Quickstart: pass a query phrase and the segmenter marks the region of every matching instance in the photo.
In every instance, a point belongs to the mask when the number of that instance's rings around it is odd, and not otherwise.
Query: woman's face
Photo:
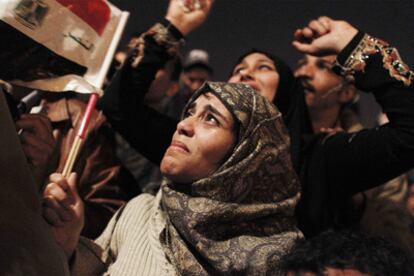
[[[261,53],[252,53],[244,58],[239,64],[235,66],[232,75],[229,80],[230,83],[243,83],[249,85],[261,95],[268,99],[269,101],[273,101],[274,97],[275,97],[279,82],[279,75],[276,69],[274,62],[269,58],[265,55]]]
[[[185,117],[178,125],[170,146],[167,150],[161,162],[161,172],[171,180],[177,183],[191,183],[203,178],[207,177],[214,173],[225,160],[223,160],[234,146],[236,138],[233,130],[234,126],[234,121],[232,115],[217,97],[210,93],[206,93],[199,96],[190,106],[186,112]]]

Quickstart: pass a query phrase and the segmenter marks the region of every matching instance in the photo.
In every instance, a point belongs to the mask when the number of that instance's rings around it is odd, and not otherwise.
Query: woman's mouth
[[[179,141],[175,140],[174,139],[171,143],[169,148],[173,150],[176,150],[182,152],[188,153],[190,152],[187,146],[183,143]]]

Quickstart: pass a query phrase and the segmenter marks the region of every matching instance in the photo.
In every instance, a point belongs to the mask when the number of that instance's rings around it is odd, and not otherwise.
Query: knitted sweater
[[[164,230],[165,224],[165,219],[164,214],[160,207],[161,192],[159,192],[156,197],[148,194],[143,194],[133,199],[122,209],[115,214],[102,234],[95,242],[82,238],[77,249],[75,259],[72,265],[72,274],[77,275],[175,275],[175,271],[172,265],[168,262],[161,245],[159,238],[160,233]]]

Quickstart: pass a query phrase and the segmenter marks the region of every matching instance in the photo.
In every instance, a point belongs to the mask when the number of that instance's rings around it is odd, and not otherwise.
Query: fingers
[[[322,16],[318,18],[319,23],[323,25],[327,30],[330,30],[331,28],[331,22],[334,20],[329,17],[326,16]]]
[[[57,227],[62,227],[64,226],[64,222],[60,219],[58,215],[55,211],[54,209],[44,206],[42,209],[42,214],[45,220],[51,225]]]
[[[43,196],[43,214],[46,220],[51,224],[55,226],[63,226],[65,222],[73,220],[76,216],[75,212],[72,208],[70,195],[63,189],[69,187],[62,180],[61,175],[56,174],[51,176],[51,179],[59,180],[59,184],[57,183],[51,183],[47,185],[44,191]]]
[[[180,7],[185,13],[189,13],[194,11],[199,10],[209,11],[212,5],[213,1],[211,0],[178,0],[178,4]]]
[[[62,174],[58,173],[54,173],[50,175],[49,180],[51,183],[49,184],[57,184],[60,188],[64,190],[65,192],[69,190],[69,185],[68,183]],[[45,190],[46,192],[46,189]]]
[[[321,20],[312,20],[309,24],[308,26],[311,31],[312,31],[313,35],[313,36],[318,37],[323,35],[329,32],[329,30],[326,26],[319,21]]]
[[[308,24],[308,25],[301,29],[296,30],[294,35],[295,39],[301,42],[307,41],[308,42],[329,32],[330,30],[330,23],[331,19],[329,17],[323,16],[317,19],[313,20],[311,20]]]
[[[294,36],[294,40],[292,44],[297,50],[303,53],[319,56],[334,54],[338,52],[336,48],[337,41],[337,36],[334,29],[337,21],[335,21],[326,16],[322,16],[318,18],[313,20],[312,20],[304,27],[295,31]]]
[[[201,6],[201,10],[202,9],[208,13],[210,10],[214,2],[214,0],[199,0]]]
[[[307,53],[312,54],[313,52],[313,47],[309,44],[305,42],[293,41],[292,43],[293,47],[297,49],[299,51],[303,53]]]
[[[71,204],[71,200],[70,196],[67,191],[68,190],[65,190],[60,186],[56,183],[51,183],[46,186],[46,187],[44,191],[44,196],[45,198],[49,198],[58,203],[62,206],[67,209],[69,209]]]
[[[55,173],[50,176],[50,182],[46,187],[43,194],[45,196],[43,197],[52,196],[58,200],[64,207],[69,207],[76,204],[81,200],[77,190],[77,173],[71,173],[66,181],[65,177],[59,173]]]
[[[57,226],[62,225],[66,222],[70,221],[74,219],[76,214],[75,213],[70,207],[66,207],[61,204],[63,203],[59,202],[55,197],[49,196],[43,198],[43,204],[44,208],[42,208],[46,211],[45,215],[47,216],[46,219],[52,224]]]
[[[68,192],[70,196],[74,201],[74,202],[79,201],[81,200],[78,193],[77,188],[77,174],[73,172],[69,175],[67,183],[68,185]]]

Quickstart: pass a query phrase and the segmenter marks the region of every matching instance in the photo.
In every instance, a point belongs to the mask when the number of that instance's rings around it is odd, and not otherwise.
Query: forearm
[[[173,57],[177,54],[179,47],[182,43],[182,36],[176,28],[164,20],[162,24],[158,23],[144,34],[135,49],[122,68],[115,76],[109,87],[105,90],[105,95],[99,105],[103,110],[109,121],[118,132],[134,147],[141,153],[155,163],[159,163],[165,150],[169,143],[176,126],[176,121],[165,116],[146,106],[143,102],[146,93],[158,70],[163,67],[169,58]],[[155,142],[161,140],[161,145]]]
[[[350,81],[354,82],[357,87],[363,90],[372,92],[378,102],[389,117],[390,123],[380,128],[370,129],[353,134],[341,134],[335,135],[326,140],[324,144],[327,162],[329,182],[337,183],[339,188],[345,192],[354,193],[380,184],[404,172],[414,165],[414,103],[413,82],[413,74],[401,60],[395,49],[390,47],[385,43],[370,37],[360,31],[343,51],[338,56],[339,65],[336,69]]]
[[[167,20],[163,20],[162,23],[157,23],[146,32],[142,34],[130,51],[125,62],[115,75],[106,89],[103,97],[100,101],[98,105],[105,113],[108,118],[119,117],[130,109],[124,107],[136,107],[143,104],[143,100],[158,70],[164,67],[165,63],[171,58],[176,56],[183,38],[180,32],[172,25]]]
[[[355,85],[362,90],[372,92],[376,99],[390,120],[390,124],[396,129],[410,133],[414,133],[414,92],[414,74],[402,60],[396,49],[390,46],[385,42],[374,38],[360,31],[343,51],[338,56],[338,66],[336,70],[350,80],[355,82]]]

